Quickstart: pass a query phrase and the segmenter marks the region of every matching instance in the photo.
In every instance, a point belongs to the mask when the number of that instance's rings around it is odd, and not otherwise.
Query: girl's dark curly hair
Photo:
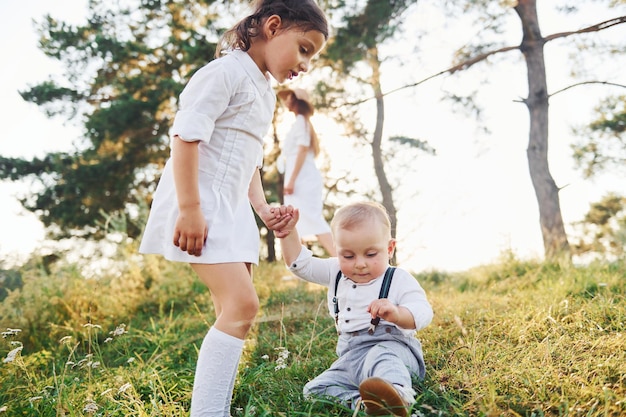
[[[252,39],[260,34],[260,29],[266,18],[277,14],[282,20],[283,29],[294,26],[304,31],[316,30],[322,33],[327,41],[329,34],[328,24],[324,13],[314,0],[257,0],[253,13],[236,24],[223,35],[216,49],[215,57],[221,56],[221,52],[226,49],[239,49],[246,51],[250,48]]]

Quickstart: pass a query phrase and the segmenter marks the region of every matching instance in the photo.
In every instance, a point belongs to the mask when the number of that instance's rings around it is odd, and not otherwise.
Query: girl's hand
[[[288,235],[289,231],[281,232],[289,223],[292,219],[294,208],[291,206],[287,206],[271,207],[268,203],[262,207],[262,209],[257,213],[264,223],[269,229],[274,231],[278,238]]]
[[[193,208],[181,210],[176,221],[173,239],[173,244],[190,255],[200,256],[205,242],[208,235],[208,227],[203,214],[199,206]]]

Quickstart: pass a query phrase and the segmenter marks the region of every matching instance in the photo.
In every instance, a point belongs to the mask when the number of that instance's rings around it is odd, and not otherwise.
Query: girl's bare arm
[[[200,256],[208,232],[207,223],[201,210],[198,183],[198,141],[190,142],[183,141],[179,136],[174,136],[172,145],[173,173],[179,209],[179,215],[176,222],[173,240],[173,244],[192,255]]]
[[[256,170],[251,181],[249,186],[248,197],[253,208],[268,228],[274,231],[279,239],[282,235],[282,230],[287,224],[291,218],[291,214],[293,208],[284,206],[276,207],[272,207],[267,203],[261,180],[260,171]]]
[[[309,147],[301,145],[299,145],[297,154],[296,159],[293,170],[287,184],[285,185],[284,190],[285,194],[293,194],[295,187],[295,183],[298,175],[301,170],[307,155],[309,151]]]

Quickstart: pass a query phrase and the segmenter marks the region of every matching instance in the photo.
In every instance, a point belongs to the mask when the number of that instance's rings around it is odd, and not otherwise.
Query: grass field
[[[420,332],[427,366],[427,379],[414,383],[419,397],[412,414],[419,416],[626,416],[626,263],[596,264],[584,267],[562,267],[522,261],[509,257],[496,264],[452,275],[435,271],[417,275],[436,313],[432,324]],[[187,416],[197,350],[214,317],[207,290],[195,278],[187,266],[168,263],[156,258],[125,255],[122,273],[85,280],[75,266],[58,266],[47,271],[34,261],[20,269],[24,286],[11,292],[0,304],[0,327],[4,336],[0,344],[0,416]],[[325,305],[324,289],[292,278],[282,264],[262,264],[255,272],[255,282],[262,305],[258,320],[247,340],[235,391],[232,416],[352,416],[352,412],[328,401],[304,401],[301,387],[333,362],[336,335]]]

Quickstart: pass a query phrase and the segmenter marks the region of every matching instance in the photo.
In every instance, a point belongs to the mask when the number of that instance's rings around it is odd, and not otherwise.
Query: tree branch
[[[611,82],[605,81],[586,81],[582,82],[576,83],[556,91],[553,93],[548,95],[550,96],[548,97],[552,97],[558,94],[575,87],[588,84],[597,84],[613,86],[617,87],[626,88],[626,85]]]
[[[563,32],[557,33],[544,37],[544,42],[548,42],[555,39],[560,38],[567,37],[572,35],[593,32],[595,32],[606,29],[619,24],[626,23],[626,16],[623,16],[615,18],[590,26],[574,31]]]
[[[510,46],[504,47],[491,51],[483,53],[439,72],[429,76],[419,81],[399,87],[384,93],[383,97],[401,90],[418,86],[430,80],[438,77],[447,73],[452,74],[461,70],[467,69],[475,64],[488,58],[489,56],[514,50],[520,49],[520,46]],[[621,16],[593,25],[574,31],[556,33],[543,38],[544,43],[556,39],[578,34],[600,31],[620,24],[626,23],[626,16]],[[552,94],[552,96],[575,86],[585,84],[598,83],[623,87],[623,85],[606,82],[598,82],[591,81],[580,83],[567,87]],[[346,105],[358,105],[368,101],[376,97],[372,97],[351,103],[346,103]]]
[[[476,63],[485,59],[492,55],[512,50],[519,49],[519,46],[508,46],[478,55],[477,56],[434,74],[414,83],[408,84],[388,91],[382,94],[386,96],[401,90],[418,86],[430,80],[438,77],[447,73],[451,74],[457,71],[468,68]],[[346,105],[358,105],[375,98],[374,96],[354,102],[346,103]]]

